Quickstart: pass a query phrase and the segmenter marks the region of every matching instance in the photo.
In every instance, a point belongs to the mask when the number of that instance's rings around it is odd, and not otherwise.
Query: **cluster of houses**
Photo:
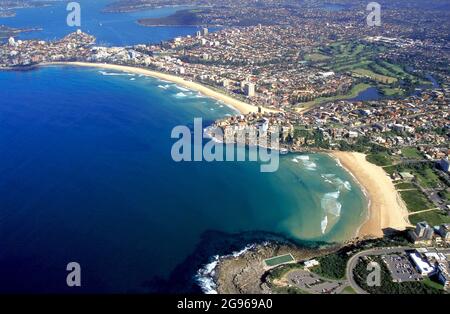
[[[57,41],[51,42],[36,40],[15,40],[12,36],[7,43],[1,46],[0,53],[0,68],[18,67],[29,66],[43,62],[64,61],[86,60],[91,54],[91,45],[96,41],[94,37],[78,30],[68,35],[62,39]]]

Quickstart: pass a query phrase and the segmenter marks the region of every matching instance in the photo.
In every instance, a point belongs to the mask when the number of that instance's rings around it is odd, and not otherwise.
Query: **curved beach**
[[[203,85],[202,84],[187,80],[181,77],[164,73],[142,68],[102,63],[72,62],[52,62],[50,63],[43,63],[42,66],[51,65],[62,65],[86,67],[91,67],[112,70],[125,72],[148,76],[174,83],[186,88],[199,92],[206,96],[222,102],[227,105],[237,110],[243,114],[258,112],[258,107],[236,99],[223,93],[214,90]],[[262,112],[275,112],[272,110],[261,107]]]
[[[368,162],[364,154],[351,152],[341,152],[335,151],[330,154],[338,159],[342,166],[354,176],[365,192],[370,202],[368,216],[365,222],[358,231],[357,236],[383,237],[384,231],[389,228],[399,230],[403,230],[410,225],[408,218],[408,212],[405,205],[390,179],[382,168]],[[250,113],[258,111],[258,107],[249,104],[195,82],[177,76],[141,68],[103,63],[71,62],[53,62],[40,64],[42,66],[49,66],[54,65],[88,67],[95,68],[119,71],[152,77],[174,83],[181,86],[201,93],[206,96],[220,101],[244,114]],[[274,112],[274,110],[265,108],[261,108],[263,112]]]
[[[353,152],[331,152],[331,155],[338,159],[343,167],[349,171],[363,188],[368,197],[370,202],[368,216],[366,221],[361,227],[357,236],[382,237],[385,231],[390,229],[403,230],[410,225],[408,218],[408,212],[406,207],[400,196],[396,190],[394,185],[386,173],[382,168],[367,161],[365,154]]]

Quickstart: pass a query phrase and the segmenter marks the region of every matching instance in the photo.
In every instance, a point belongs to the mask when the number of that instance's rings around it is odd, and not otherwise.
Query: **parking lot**
[[[321,278],[315,274],[308,271],[302,270],[296,270],[290,272],[287,276],[289,284],[295,285],[301,289],[307,291],[311,293],[329,293],[331,294],[340,293],[346,285],[344,281],[337,281]]]
[[[422,279],[422,276],[417,272],[415,268],[411,263],[406,255],[400,254],[392,254],[390,255],[386,255],[382,256],[382,258],[390,272],[394,282],[401,282],[416,281]]]

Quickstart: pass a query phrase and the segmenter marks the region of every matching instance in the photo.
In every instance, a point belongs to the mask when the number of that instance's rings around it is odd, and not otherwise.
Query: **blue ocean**
[[[322,154],[282,155],[279,171],[272,173],[261,173],[258,162],[174,162],[171,157],[171,148],[175,141],[171,136],[172,129],[180,124],[192,127],[194,118],[202,117],[205,127],[217,118],[237,113],[223,104],[171,83],[143,76],[95,68],[51,66],[30,71],[0,72],[0,292],[65,293],[201,292],[201,287],[195,277],[196,272],[215,255],[228,254],[249,244],[275,238],[288,239],[302,245],[314,245],[344,241],[353,237],[367,214],[367,200],[351,176],[330,157]],[[138,16],[161,16],[173,12],[174,8],[166,8],[137,13],[108,15],[100,11],[108,1],[81,1],[87,8],[84,23],[91,33],[108,45],[124,45],[142,42],[157,42],[178,36],[195,33],[196,28],[145,28],[134,23]],[[58,4],[52,7],[19,10],[16,18],[0,19],[0,24],[43,27],[44,31],[26,34],[22,37],[46,39],[60,37],[71,31],[56,26],[45,14],[65,17],[65,6]],[[76,262],[81,265],[82,287],[74,289],[66,286],[66,264]]]

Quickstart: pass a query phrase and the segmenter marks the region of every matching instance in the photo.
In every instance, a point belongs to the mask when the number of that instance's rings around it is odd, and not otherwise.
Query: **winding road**
[[[359,287],[359,286],[354,279],[353,274],[353,269],[355,268],[360,257],[369,256],[389,254],[396,253],[402,253],[413,248],[409,247],[398,247],[396,248],[379,248],[367,250],[358,253],[354,255],[348,260],[346,268],[346,276],[347,280],[352,288],[354,289],[356,293],[361,294],[369,294],[366,291]]]

